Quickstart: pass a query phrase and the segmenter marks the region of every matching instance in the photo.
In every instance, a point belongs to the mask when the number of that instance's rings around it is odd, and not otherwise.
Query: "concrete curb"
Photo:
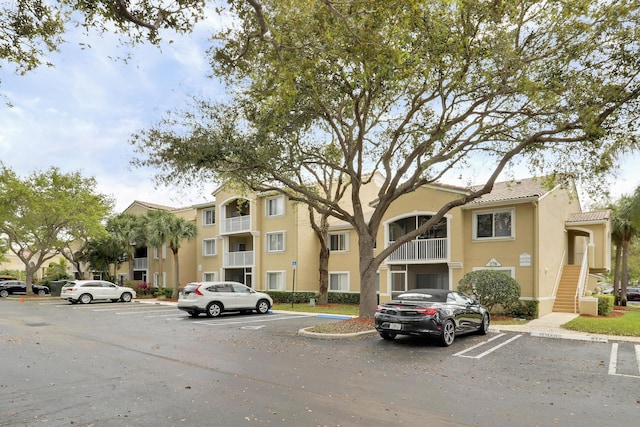
[[[342,339],[353,338],[367,336],[377,334],[376,330],[367,331],[355,333],[342,334],[338,334],[316,333],[308,331],[314,327],[309,327],[298,330],[297,335],[312,338],[329,340]]]

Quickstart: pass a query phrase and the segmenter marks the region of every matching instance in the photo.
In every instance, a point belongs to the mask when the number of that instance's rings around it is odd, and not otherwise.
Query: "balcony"
[[[406,243],[396,250],[387,258],[387,262],[410,262],[414,263],[427,262],[441,262],[447,260],[447,238],[433,238],[431,239],[424,239],[414,240]]]
[[[147,270],[148,268],[148,258],[144,257],[146,258],[135,258],[134,261],[134,270]]]
[[[223,258],[223,268],[242,267],[252,267],[254,263],[254,251],[238,251],[236,252],[225,252]]]
[[[221,233],[235,233],[246,232],[251,230],[251,215],[246,215],[242,216],[223,219]]]

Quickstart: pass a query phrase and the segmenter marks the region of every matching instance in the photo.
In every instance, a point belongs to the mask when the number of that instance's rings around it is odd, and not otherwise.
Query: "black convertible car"
[[[375,314],[375,328],[383,339],[392,340],[398,335],[413,335],[427,337],[436,337],[444,347],[453,344],[456,335],[475,332],[485,335],[488,331],[490,323],[490,315],[486,308],[468,296],[460,292],[438,289],[414,289],[402,293],[388,303],[379,305]]]

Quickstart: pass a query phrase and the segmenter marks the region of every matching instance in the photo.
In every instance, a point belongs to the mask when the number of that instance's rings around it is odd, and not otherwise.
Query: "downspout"
[[[540,285],[539,280],[540,257],[539,256],[539,212],[538,205],[537,201],[532,202],[534,209],[534,222],[533,226],[534,230],[534,240],[533,244],[534,246],[533,250],[534,254],[533,259],[533,300],[538,301],[540,293],[539,290]]]

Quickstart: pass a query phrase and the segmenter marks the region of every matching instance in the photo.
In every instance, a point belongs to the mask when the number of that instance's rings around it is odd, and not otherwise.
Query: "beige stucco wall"
[[[203,256],[203,240],[216,238],[219,234],[219,213],[215,211],[215,223],[212,225],[204,225],[204,211],[211,209],[217,210],[214,202],[197,206],[196,215],[196,225],[198,229],[198,235],[195,247],[196,253],[196,275],[194,281],[203,281],[205,273],[219,273],[222,254],[222,249],[220,239],[215,239],[216,254]]]
[[[158,251],[158,258],[154,258],[154,251],[153,247],[147,247],[147,271],[146,282],[153,283],[154,273],[159,273],[159,286],[173,288],[175,285],[175,259],[172,252],[167,245],[164,251],[164,257],[162,247]],[[178,251],[179,273],[179,279],[178,286],[182,286],[187,283],[196,280],[197,276],[197,246],[202,243],[199,235],[191,241],[183,240]],[[171,213],[186,220],[197,224],[196,219],[197,209],[192,207],[172,211]],[[138,203],[133,203],[123,212],[136,215],[145,215],[153,209]],[[118,274],[128,276],[129,267],[127,260],[119,266]],[[163,276],[166,280],[163,284]]]
[[[509,269],[513,272],[515,280],[521,285],[521,295],[530,297],[534,295],[534,253],[535,249],[533,235],[536,226],[535,221],[535,204],[528,202],[517,204],[505,204],[494,206],[483,206],[473,209],[464,209],[464,266],[463,271],[465,273],[480,269],[494,268],[499,269]],[[513,238],[479,239],[474,239],[473,232],[473,223],[474,213],[490,212],[504,209],[512,209],[514,214],[512,218],[512,227],[516,227]],[[531,260],[531,266],[520,261]]]
[[[539,261],[537,266],[538,278],[538,294],[535,298],[540,301],[539,314],[543,315],[552,311],[555,298],[554,293],[563,267],[569,259],[584,251],[584,239],[574,240],[572,251],[575,253],[569,257],[569,239],[566,230],[566,219],[573,213],[582,212],[578,200],[573,193],[563,188],[557,188],[541,198],[538,205],[540,229],[538,235],[538,255]]]
[[[377,237],[377,247],[376,254],[388,245],[389,236],[387,230],[389,224],[399,219],[419,215],[433,215],[445,204],[460,197],[462,192],[430,186],[417,189],[414,193],[402,196],[390,206],[383,218],[382,225]],[[455,290],[458,280],[463,276],[462,267],[464,262],[463,229],[463,215],[460,208],[454,208],[445,215],[448,221],[448,231],[449,243],[448,247],[449,255],[447,262],[436,265],[430,266],[431,271],[449,272],[449,286]],[[379,270],[380,290],[380,300],[385,301],[391,298],[390,285],[392,266],[384,263]],[[412,278],[408,276],[408,288],[415,284]],[[425,268],[416,266],[414,272]]]

